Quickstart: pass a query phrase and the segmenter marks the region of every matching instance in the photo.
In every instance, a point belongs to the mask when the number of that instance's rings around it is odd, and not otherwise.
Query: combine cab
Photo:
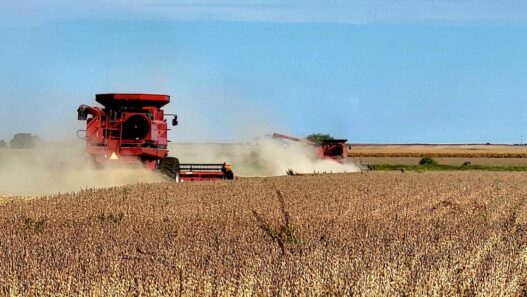
[[[93,158],[96,164],[137,164],[152,169],[157,169],[178,181],[229,179],[234,178],[230,165],[226,163],[220,164],[181,164],[177,158],[168,157],[168,126],[165,116],[173,116],[171,123],[174,127],[178,124],[177,116],[172,114],[165,114],[162,108],[170,102],[170,96],[153,94],[98,94],[95,100],[104,107],[93,107],[82,104],[78,109],[78,119],[87,121],[85,133],[86,150]]]

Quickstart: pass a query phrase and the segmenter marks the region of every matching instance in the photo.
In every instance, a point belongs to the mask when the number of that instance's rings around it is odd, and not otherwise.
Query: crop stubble
[[[7,201],[0,206],[0,295],[30,295],[35,293],[59,295],[258,295],[400,295],[523,295],[527,287],[527,205],[527,175],[519,173],[420,173],[376,172],[367,173],[248,179],[233,182],[173,183],[143,184],[110,189],[92,190],[24,201]],[[282,206],[277,195],[283,195]]]

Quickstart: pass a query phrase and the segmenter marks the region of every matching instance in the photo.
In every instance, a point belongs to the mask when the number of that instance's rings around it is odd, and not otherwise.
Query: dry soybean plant
[[[366,174],[345,174],[244,179],[232,182],[174,183],[145,184],[64,194],[28,200],[9,199],[0,205],[0,296],[33,296],[37,295],[74,296],[308,296],[333,295],[380,296],[391,295],[422,296],[474,295],[487,296],[525,296],[527,288],[527,175],[519,173],[427,173],[374,172]]]

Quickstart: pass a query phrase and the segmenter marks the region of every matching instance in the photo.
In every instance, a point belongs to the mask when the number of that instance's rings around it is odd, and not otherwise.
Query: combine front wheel
[[[178,158],[170,157],[166,157],[160,161],[159,166],[159,170],[164,174],[172,178],[177,182],[180,182],[180,165],[179,160]]]

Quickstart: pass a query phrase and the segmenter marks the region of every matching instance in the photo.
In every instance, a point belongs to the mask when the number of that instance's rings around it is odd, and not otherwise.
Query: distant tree
[[[334,140],[334,136],[333,138],[330,134],[316,133],[315,133],[308,135],[306,138],[307,140],[318,143],[326,140]]]
[[[29,133],[17,133],[10,142],[11,149],[12,148],[32,148],[38,146],[41,142],[41,141],[38,136],[34,136]]]
[[[5,148],[7,145],[5,141],[4,140],[0,140],[0,148]]]

